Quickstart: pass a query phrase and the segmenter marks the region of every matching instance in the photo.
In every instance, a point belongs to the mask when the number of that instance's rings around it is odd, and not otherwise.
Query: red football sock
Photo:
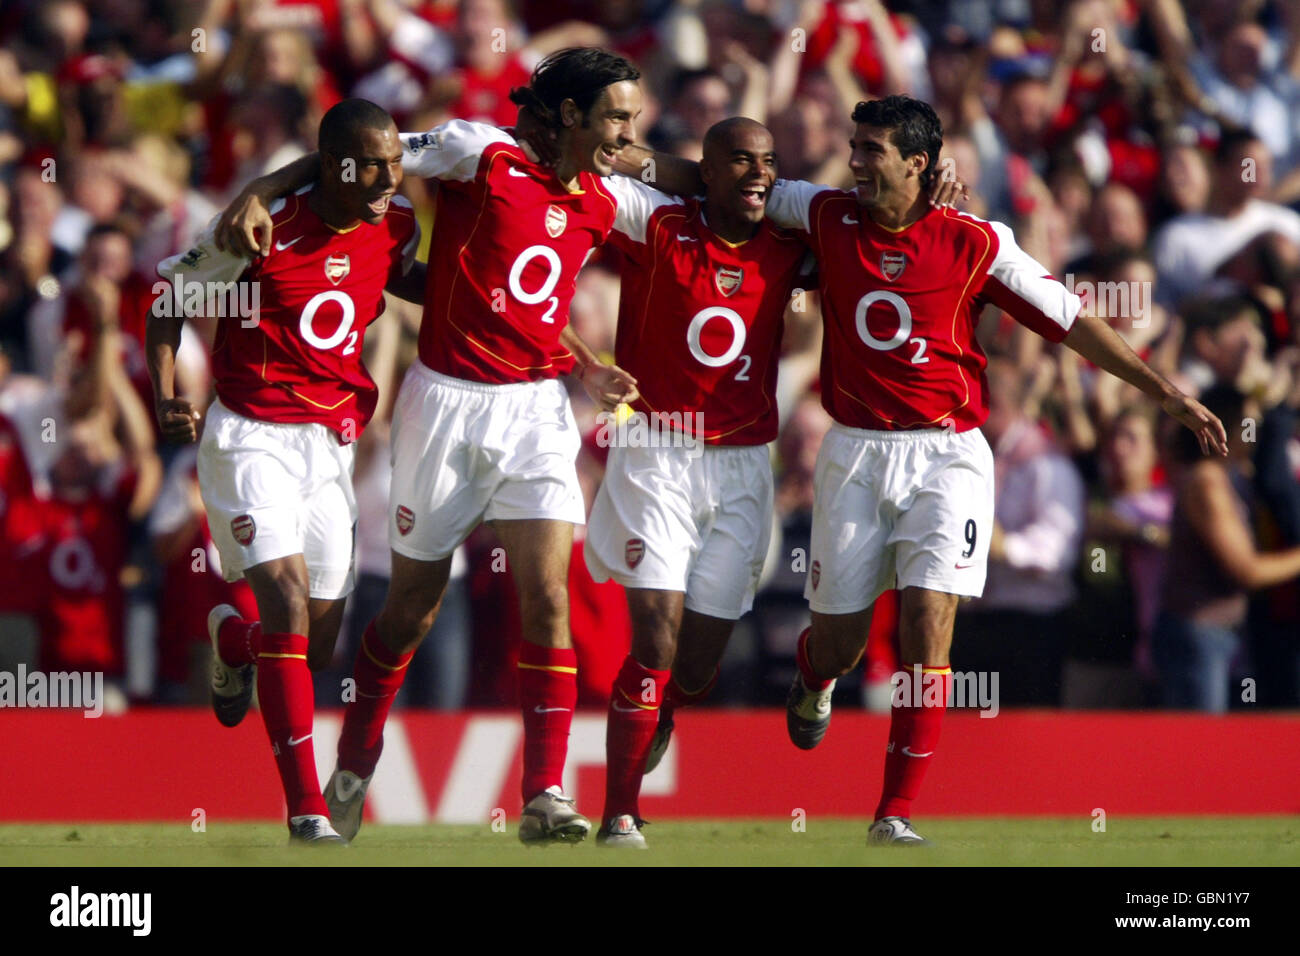
[[[688,691],[682,688],[675,675],[670,679],[665,688],[662,709],[666,711],[695,704],[705,699],[714,688],[718,680],[719,672],[716,668],[708,681],[700,689],[693,691]]]
[[[338,749],[338,763],[340,768],[364,778],[372,775],[382,751],[384,726],[394,699],[403,682],[413,653],[397,654],[387,648],[378,637],[372,621],[363,634],[354,665],[355,698],[347,704]]]
[[[912,802],[918,794],[927,769],[937,749],[942,721],[952,686],[952,672],[950,666],[921,668],[921,700],[915,700],[913,670],[910,666],[904,672],[908,683],[906,688],[895,689],[895,701],[891,715],[890,741],[887,748],[882,798],[875,812],[875,820],[890,816],[910,817]],[[907,694],[899,705],[899,690],[906,690]]]
[[[572,648],[562,649],[543,647],[524,640],[521,645],[518,663],[519,694],[524,726],[524,744],[522,792],[525,803],[551,786],[561,786],[571,722],[578,695],[577,678],[577,656]]]
[[[289,817],[311,814],[328,815],[317,777],[311,738],[314,706],[313,683],[306,663],[308,640],[305,635],[286,633],[262,634],[260,651],[257,661],[257,689],[260,708],[285,793]]]
[[[222,662],[231,667],[241,667],[256,660],[260,649],[262,630],[260,621],[246,619],[236,616],[225,618],[218,630],[218,652]]]
[[[811,628],[806,628],[800,635],[797,642],[796,661],[805,687],[811,691],[820,691],[825,689],[830,685],[831,680],[821,678],[813,669],[808,656],[807,644],[811,633]]]
[[[606,800],[603,821],[607,822],[622,814],[629,814],[640,820],[638,802],[647,754],[658,722],[659,709],[671,671],[646,668],[629,655],[625,660],[612,688],[607,721],[607,742]]]

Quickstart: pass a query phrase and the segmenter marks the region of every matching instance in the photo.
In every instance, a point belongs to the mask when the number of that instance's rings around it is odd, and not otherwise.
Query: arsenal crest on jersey
[[[400,505],[396,508],[395,517],[395,522],[399,533],[403,536],[408,535],[414,525],[414,514],[411,509],[404,505]]]
[[[554,205],[548,205],[545,216],[545,227],[548,234],[553,238],[557,239],[564,233],[567,223],[567,215],[564,210]]]
[[[884,252],[881,256],[880,265],[882,274],[891,282],[896,280],[904,271],[906,264],[906,257],[903,253],[893,252]]]
[[[643,539],[637,538],[632,538],[627,541],[625,547],[625,559],[627,564],[630,569],[634,569],[640,562],[644,556],[645,546]]]
[[[232,519],[231,524],[232,534],[238,543],[245,547],[249,546],[255,538],[256,530],[254,519],[249,515],[245,514]]]
[[[742,285],[744,273],[742,268],[731,268],[720,266],[715,273],[715,284],[719,292],[726,297],[732,296]]]
[[[336,286],[350,273],[350,257],[346,254],[335,256],[330,256],[325,260],[324,269],[326,277]]]

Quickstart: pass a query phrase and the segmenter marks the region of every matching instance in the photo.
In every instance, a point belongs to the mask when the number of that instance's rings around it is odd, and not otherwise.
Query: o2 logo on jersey
[[[348,340],[342,354],[349,355],[356,351],[359,332],[352,329],[356,311],[354,302],[348,294],[340,290],[329,290],[317,294],[310,299],[301,313],[299,332],[303,339],[315,348],[329,350]],[[328,337],[322,337],[316,333],[313,324],[317,311],[328,302],[336,303],[340,307],[341,313],[339,324],[333,333]]]
[[[726,297],[730,297],[742,287],[744,272],[742,268],[731,268],[719,266],[715,272],[715,284],[719,292]]]
[[[546,231],[551,238],[558,239],[564,232],[567,225],[567,215],[564,210],[554,205],[548,205],[544,220]]]
[[[859,336],[866,345],[878,351],[892,351],[905,343],[915,345],[916,350],[911,359],[911,364],[923,364],[929,362],[929,356],[925,355],[927,341],[921,337],[911,337],[913,323],[912,312],[905,299],[893,292],[885,290],[874,290],[860,297],[855,312],[856,328]],[[892,306],[899,319],[898,329],[890,339],[881,339],[874,336],[868,326],[868,311],[878,301]]]
[[[335,287],[350,273],[350,257],[346,254],[337,256],[331,255],[325,260],[324,271],[327,278]]]
[[[62,588],[72,591],[84,591],[92,593],[102,593],[106,583],[106,577],[97,564],[93,549],[87,540],[79,536],[60,541],[52,550],[49,563],[51,577]]]
[[[625,559],[627,564],[630,569],[635,569],[639,564],[644,556],[645,550],[645,544],[643,539],[637,538],[632,538],[627,541],[625,547]]]
[[[719,368],[738,360],[743,364],[735,377],[736,381],[749,381],[748,374],[752,360],[750,356],[741,354],[746,344],[747,332],[744,322],[736,311],[722,306],[713,306],[701,310],[692,318],[687,330],[687,344],[692,357],[706,367]],[[707,323],[714,318],[726,319],[732,329],[732,343],[726,351],[718,355],[711,355],[703,349],[701,342],[703,331]]]
[[[896,252],[883,252],[880,261],[881,272],[891,283],[901,276],[907,264],[906,256],[902,253]]]

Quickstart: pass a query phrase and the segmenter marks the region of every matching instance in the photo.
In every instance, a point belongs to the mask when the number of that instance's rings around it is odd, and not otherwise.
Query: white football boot
[[[914,831],[909,819],[897,816],[889,816],[874,822],[869,829],[867,839],[868,845],[918,845],[927,846],[932,844]]]
[[[622,814],[610,820],[606,827],[601,829],[597,835],[597,844],[606,847],[614,847],[634,849],[647,849],[646,840],[640,831],[642,823],[629,814]]]
[[[329,812],[329,820],[342,838],[350,842],[354,839],[361,826],[365,796],[373,776],[362,778],[355,774],[336,767],[325,786],[324,795]]]
[[[221,624],[230,617],[239,617],[239,611],[228,603],[215,606],[208,614],[207,625],[213,653],[210,687],[212,708],[219,722],[225,727],[235,727],[242,721],[250,706],[255,683],[256,667],[251,664],[233,668],[222,661],[218,647],[218,634]]]
[[[536,796],[523,807],[518,835],[522,843],[533,845],[554,842],[576,843],[585,839],[591,828],[590,821],[575,810],[573,799],[564,795],[558,786],[552,786]]]

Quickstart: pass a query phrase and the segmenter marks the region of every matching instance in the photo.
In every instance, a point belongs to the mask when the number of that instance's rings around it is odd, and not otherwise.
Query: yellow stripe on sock
[[[616,688],[623,697],[630,703],[643,710],[655,710],[659,709],[658,705],[656,704],[649,705],[640,703],[630,697],[620,688]]]
[[[576,667],[548,665],[535,665],[519,661],[516,666],[521,669],[526,669],[546,671],[576,675],[577,671]]]
[[[280,659],[294,659],[307,660],[307,654],[274,653],[264,652],[258,655],[259,658]]]
[[[410,662],[409,657],[406,662],[400,665],[389,665],[377,659],[369,649],[364,634],[361,643],[361,647],[367,658],[377,666],[390,672],[395,672],[406,668]]]
[[[922,674],[942,674],[951,673],[951,666],[947,666],[943,667],[922,667]]]

